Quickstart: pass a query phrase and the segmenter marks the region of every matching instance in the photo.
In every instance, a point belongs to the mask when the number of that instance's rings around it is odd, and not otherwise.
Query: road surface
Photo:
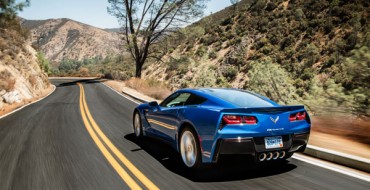
[[[52,81],[57,87],[55,92],[48,97],[0,120],[0,189],[140,189],[255,189],[370,189],[370,183],[365,181],[303,162],[292,158],[278,165],[270,165],[252,166],[239,160],[232,160],[232,164],[227,159],[211,168],[202,171],[194,172],[189,171],[184,168],[178,155],[167,145],[152,139],[145,139],[138,143],[134,137],[132,127],[132,111],[137,104],[121,96],[96,80],[61,79]]]

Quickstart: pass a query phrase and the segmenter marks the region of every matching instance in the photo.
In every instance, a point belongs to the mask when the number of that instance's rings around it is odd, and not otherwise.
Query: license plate
[[[275,137],[265,137],[265,145],[266,149],[281,148],[283,147],[283,143],[282,138],[281,136],[277,136]]]

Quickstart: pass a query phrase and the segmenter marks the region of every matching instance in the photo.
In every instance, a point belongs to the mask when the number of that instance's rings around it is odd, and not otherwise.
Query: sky
[[[31,0],[31,4],[30,7],[26,7],[22,12],[19,12],[18,16],[22,17],[29,20],[41,20],[54,18],[67,18],[87,24],[97,27],[102,28],[118,28],[119,26],[117,19],[106,12],[109,5],[108,0]],[[204,15],[208,15],[223,9],[224,8],[231,5],[230,0],[210,0]],[[22,0],[18,0],[19,3]]]

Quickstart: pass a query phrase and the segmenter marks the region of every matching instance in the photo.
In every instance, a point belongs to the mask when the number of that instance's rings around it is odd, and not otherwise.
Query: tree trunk
[[[143,63],[139,62],[141,61],[136,61],[136,68],[135,77],[137,78],[141,78],[141,75]]]

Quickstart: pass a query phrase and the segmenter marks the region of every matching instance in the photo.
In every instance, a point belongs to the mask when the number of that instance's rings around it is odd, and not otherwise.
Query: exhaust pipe
[[[265,160],[266,159],[266,155],[267,154],[263,153],[259,155],[259,161],[261,161],[261,162]]]
[[[280,154],[280,158],[279,156],[280,159],[284,158],[286,154],[285,151],[281,151]]]
[[[267,155],[266,161],[267,160],[268,161],[272,159],[273,157],[273,153],[269,152]]]
[[[273,159],[275,160],[279,158],[280,153],[278,152],[274,152],[273,155]]]

